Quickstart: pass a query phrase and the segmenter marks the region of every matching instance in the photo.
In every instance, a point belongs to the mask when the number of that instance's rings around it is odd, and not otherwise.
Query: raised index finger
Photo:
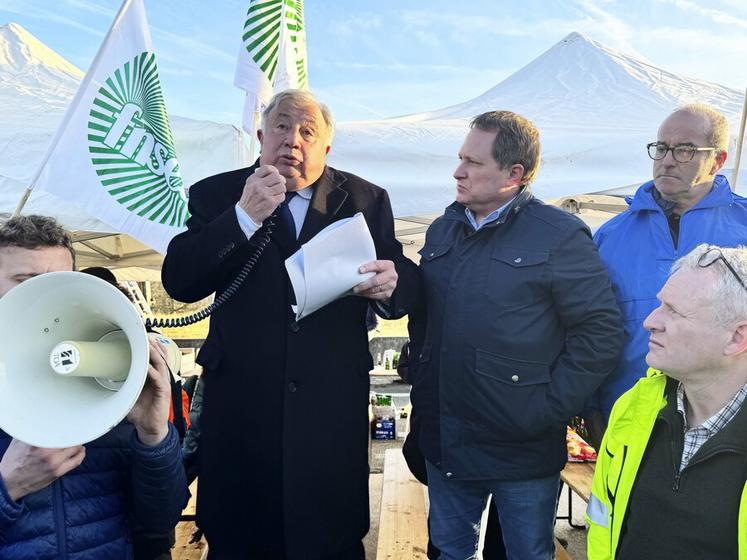
[[[279,173],[276,167],[269,165],[262,165],[256,169],[254,173],[257,177],[261,178],[274,173],[277,174]]]

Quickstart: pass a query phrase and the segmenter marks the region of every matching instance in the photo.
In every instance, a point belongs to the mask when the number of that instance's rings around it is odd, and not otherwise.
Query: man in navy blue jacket
[[[86,445],[60,449],[42,449],[25,444],[0,430],[0,558],[18,560],[113,558],[132,559],[131,527],[135,524],[144,530],[163,533],[174,527],[187,498],[186,482],[176,429],[167,421],[171,394],[167,367],[158,347],[151,342],[151,363],[143,392],[126,420],[98,439]],[[0,298],[23,280],[49,272],[74,270],[74,256],[70,237],[53,219],[39,216],[25,216],[12,219],[0,227]]]
[[[490,494],[497,511],[508,557],[526,560],[548,560],[555,554],[553,535],[560,473],[566,461],[566,425],[616,365],[622,343],[621,323],[608,278],[587,227],[578,219],[534,198],[529,187],[538,170],[540,159],[539,131],[527,119],[508,111],[493,111],[476,116],[458,155],[460,161],[455,171],[456,201],[429,227],[421,254],[424,308],[410,315],[411,339],[419,350],[411,397],[420,419],[419,446],[425,456],[430,502],[430,536],[442,559],[474,558],[481,515]]]

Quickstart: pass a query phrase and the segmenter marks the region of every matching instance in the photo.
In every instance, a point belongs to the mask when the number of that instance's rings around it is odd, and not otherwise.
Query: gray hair
[[[728,150],[729,134],[729,126],[726,117],[720,112],[711,106],[703,103],[692,103],[680,107],[672,114],[681,113],[685,113],[699,117],[707,123],[706,135],[710,145],[716,148],[718,152],[725,152]]]
[[[262,113],[262,130],[266,132],[265,128],[272,114],[279,105],[286,101],[290,102],[293,106],[314,106],[319,109],[325,122],[327,129],[329,143],[331,144],[334,134],[335,122],[331,111],[326,105],[319,101],[315,95],[308,90],[288,89],[274,95],[267,106]]]
[[[736,323],[747,320],[747,291],[722,262],[716,262],[704,268],[710,269],[717,279],[715,288],[705,296],[711,303],[715,313],[717,322],[722,326],[729,327]],[[724,257],[744,282],[747,283],[747,246],[739,246],[735,248],[724,248],[703,243],[697,246],[689,253],[675,262],[672,268],[672,274],[680,270],[689,271],[704,270],[698,263],[705,253],[713,249],[719,249]]]

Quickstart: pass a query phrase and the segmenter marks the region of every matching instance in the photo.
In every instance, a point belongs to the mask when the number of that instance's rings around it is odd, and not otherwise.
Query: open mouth
[[[297,165],[301,163],[300,160],[291,156],[280,156],[278,159],[278,163],[291,166]]]

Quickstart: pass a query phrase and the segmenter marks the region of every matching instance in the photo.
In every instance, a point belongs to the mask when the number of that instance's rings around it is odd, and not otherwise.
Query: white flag
[[[172,236],[183,230],[188,214],[183,185],[164,102],[142,0],[125,0],[74,98],[32,184],[77,204],[118,232],[126,233],[163,254]]]
[[[248,134],[253,135],[255,127],[255,118],[266,106],[273,94],[288,89],[308,89],[307,68],[307,54],[303,10],[303,0],[251,0],[244,25],[241,45],[237,62],[234,84],[247,92],[244,114],[243,127]]]

